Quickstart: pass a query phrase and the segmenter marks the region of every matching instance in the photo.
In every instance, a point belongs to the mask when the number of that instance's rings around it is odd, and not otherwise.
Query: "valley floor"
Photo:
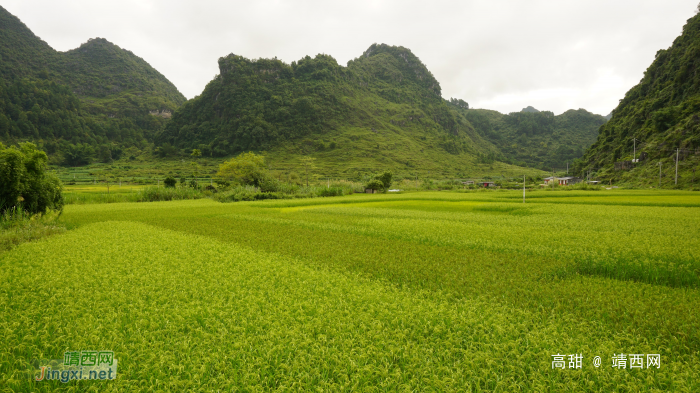
[[[72,230],[0,253],[0,391],[110,390],[119,391],[288,391],[322,390],[327,391],[700,391],[700,315],[700,194],[687,191],[602,191],[532,192],[522,204],[522,192],[414,193],[221,204],[208,199],[171,202],[67,205],[61,220]],[[63,359],[65,351],[111,350],[118,361],[117,378],[109,381],[32,381],[28,372],[38,359]],[[648,367],[647,356],[659,354],[660,367]],[[570,361],[569,355],[580,355],[580,368]],[[643,355],[643,368],[635,367],[637,355]]]

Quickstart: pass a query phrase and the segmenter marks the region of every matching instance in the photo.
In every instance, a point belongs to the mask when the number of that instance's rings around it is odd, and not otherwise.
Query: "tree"
[[[462,109],[469,109],[469,107],[468,103],[461,99],[450,98],[450,104]]]
[[[20,208],[32,214],[43,213],[50,209],[61,210],[63,206],[62,185],[60,181],[55,175],[46,172],[46,164],[48,159],[46,153],[37,149],[35,145],[29,142],[20,144],[19,147],[12,146],[7,148],[0,142],[0,212],[4,212],[10,209]]]
[[[392,179],[393,175],[390,171],[388,171],[381,174],[374,175],[366,185],[366,188],[374,190],[380,190],[386,192],[390,187],[392,183]]]
[[[177,155],[177,148],[167,143],[163,145],[158,147],[154,150],[154,155],[155,153],[158,157],[163,158]]]
[[[94,149],[90,145],[86,144],[77,144],[75,145],[69,145],[67,149],[64,152],[64,163],[71,166],[78,166],[85,165],[89,164],[94,154]]]
[[[385,172],[380,175],[375,176],[376,179],[382,182],[384,190],[386,191],[387,190],[391,187],[393,174],[389,171]]]
[[[164,181],[164,186],[167,188],[175,188],[176,184],[176,179],[173,177],[166,177]]]
[[[108,195],[109,193],[110,195],[110,189],[111,183],[115,182],[114,181],[114,179],[113,175],[109,174],[108,174],[104,176],[104,180],[107,184]]]
[[[200,150],[198,149],[193,149],[192,154],[191,152],[191,157],[195,158],[195,159],[201,156],[202,154]]]
[[[217,176],[226,179],[236,181],[241,184],[259,187],[262,181],[268,177],[268,171],[263,156],[250,152],[244,153],[220,165]]]
[[[374,190],[383,190],[384,186],[382,182],[380,180],[376,179],[372,179],[367,183],[366,188]]]

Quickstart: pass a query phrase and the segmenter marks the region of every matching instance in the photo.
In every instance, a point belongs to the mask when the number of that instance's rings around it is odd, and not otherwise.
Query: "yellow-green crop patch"
[[[633,204],[610,204],[597,192],[537,192],[556,202],[521,203],[516,192],[363,195],[326,199],[269,201],[223,204],[208,200],[67,206],[62,218],[76,230],[16,248],[0,257],[0,331],[6,339],[0,347],[0,390],[31,391],[106,389],[125,391],[139,390],[348,391],[698,391],[700,387],[700,318],[696,310],[700,309],[700,207],[681,207],[696,197],[691,193],[660,193],[661,206],[648,193],[618,192]],[[120,369],[115,381],[32,382],[23,374],[32,358],[61,358],[64,350],[94,348],[114,349]],[[613,354],[660,354],[661,368],[611,368]],[[583,354],[582,369],[552,369],[554,354]],[[589,198],[592,204],[569,203],[576,198]],[[600,367],[593,366],[594,355],[603,358]]]

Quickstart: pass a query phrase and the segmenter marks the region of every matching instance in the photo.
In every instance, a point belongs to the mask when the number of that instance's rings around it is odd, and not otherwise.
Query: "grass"
[[[30,215],[23,211],[14,209],[7,211],[0,216],[0,254],[8,251],[23,243],[32,241],[56,234],[63,233],[66,229],[64,224],[57,221],[60,212],[50,212],[44,215]]]
[[[120,375],[105,388],[116,390],[172,390],[481,391],[697,391],[700,387],[699,288],[697,284],[700,195],[691,192],[606,191],[533,191],[524,205],[518,192],[434,192],[248,202],[224,204],[209,200],[67,206],[62,219],[77,230],[18,247],[0,257],[0,328],[5,340],[0,346],[0,390],[37,391],[102,388],[93,382],[33,383],[24,374],[32,358],[60,359],[64,350],[101,347],[115,350]],[[661,369],[619,370],[609,367],[613,353],[661,353]],[[552,354],[584,354],[582,370],[551,370]],[[585,261],[594,261],[606,269],[586,269]],[[592,356],[602,356],[603,367],[593,368]],[[657,275],[643,275],[650,267],[657,269]],[[638,204],[619,204],[621,198]],[[586,199],[587,204],[564,201]]]

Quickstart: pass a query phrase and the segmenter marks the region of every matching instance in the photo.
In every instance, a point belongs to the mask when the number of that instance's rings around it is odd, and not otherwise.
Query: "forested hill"
[[[179,109],[158,137],[162,155],[172,154],[181,149],[200,149],[205,156],[223,156],[250,150],[267,150],[275,157],[291,161],[302,155],[313,155],[327,162],[343,162],[349,168],[369,166],[403,169],[420,167],[441,170],[450,167],[452,172],[478,160],[494,160],[498,154],[495,147],[478,135],[466,119],[449,103],[441,98],[440,85],[423,63],[406,48],[375,44],[345,67],[341,66],[331,56],[320,54],[287,64],[277,59],[262,59],[252,60],[232,54],[219,59],[220,74],[208,84],[201,95],[189,101]]]
[[[676,148],[679,148],[679,169],[682,173],[680,184],[691,181],[690,172],[698,167],[698,150],[700,144],[700,14],[688,20],[681,35],[675,39],[671,47],[657,52],[655,59],[646,71],[640,83],[628,91],[612,114],[612,118],[601,129],[596,141],[585,154],[583,160],[577,164],[577,170],[597,172],[602,178],[619,179],[654,184],[658,184],[659,162],[662,164],[663,177],[675,175],[672,169],[675,165]],[[633,151],[635,138],[637,149],[637,158],[641,158],[642,162],[632,165]],[[669,168],[668,173],[663,168]]]
[[[0,129],[0,141],[9,144],[27,140],[34,141],[48,151],[53,161],[73,165],[84,164],[93,160],[108,161],[129,150],[133,153],[147,149],[156,130],[160,129],[172,112],[185,101],[185,97],[161,74],[136,55],[103,39],[92,39],[78,48],[64,53],[56,51],[32,33],[19,19],[0,7]]]
[[[78,48],[61,54],[61,61],[63,81],[71,87],[74,93],[81,97],[101,99],[102,108],[93,105],[91,109],[98,112],[110,112],[115,115],[128,116],[130,110],[147,110],[172,111],[187,100],[171,82],[141,58],[129,51],[122,49],[103,38],[89,39]]]
[[[505,115],[493,110],[477,109],[461,109],[462,113],[476,129],[478,133],[498,147],[507,161],[519,165],[528,166],[545,170],[566,168],[567,163],[572,164],[575,159],[582,157],[584,151],[595,141],[599,128],[607,120],[602,116],[593,114],[583,109],[569,110],[557,116],[548,111],[540,111],[528,106],[520,112],[515,112]]]

